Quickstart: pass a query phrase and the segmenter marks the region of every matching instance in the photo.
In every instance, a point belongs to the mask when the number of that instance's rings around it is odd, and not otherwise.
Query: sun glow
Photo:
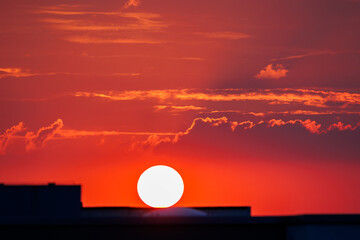
[[[180,175],[177,171],[170,167],[162,165],[158,165],[149,168],[143,172],[138,181],[137,189],[139,196],[143,202],[147,205],[151,207],[158,208],[165,208],[170,207],[178,202],[182,196],[184,189],[184,184],[182,179]]]

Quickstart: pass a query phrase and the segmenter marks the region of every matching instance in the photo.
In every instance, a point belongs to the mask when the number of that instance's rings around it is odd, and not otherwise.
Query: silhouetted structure
[[[0,216],[12,216],[25,217],[36,216],[59,217],[80,216],[82,208],[81,197],[81,186],[67,185],[56,185],[51,183],[47,185],[8,185],[0,184]]]
[[[315,215],[272,217],[250,217],[250,207],[213,207],[160,209],[119,207],[107,208],[81,208],[81,186],[61,186],[50,184],[46,186],[12,186],[0,185],[0,239],[128,239],[220,239],[229,239],[304,240],[327,239],[356,240],[360,239],[360,215]]]

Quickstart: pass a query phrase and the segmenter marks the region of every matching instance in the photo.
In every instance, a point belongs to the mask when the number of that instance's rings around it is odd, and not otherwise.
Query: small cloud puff
[[[265,69],[260,70],[260,71],[255,77],[255,78],[260,79],[278,79],[287,75],[288,71],[287,68],[286,70],[282,64],[277,64],[273,66],[273,64],[270,64],[266,66]]]
[[[136,7],[140,6],[141,2],[140,0],[129,0],[124,4],[124,8],[126,9],[130,7]]]

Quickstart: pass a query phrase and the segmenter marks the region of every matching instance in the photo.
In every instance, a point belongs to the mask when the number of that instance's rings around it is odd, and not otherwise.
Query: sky
[[[42,184],[50,182],[82,185],[82,201],[84,206],[119,206],[146,207],[136,192],[136,184],[141,173],[153,165],[168,165],[177,170],[183,178],[185,187],[183,198],[174,206],[251,206],[253,215],[360,213],[360,66],[360,1],[354,0],[131,0],[64,0],[2,0],[0,10],[0,181],[7,184]]]

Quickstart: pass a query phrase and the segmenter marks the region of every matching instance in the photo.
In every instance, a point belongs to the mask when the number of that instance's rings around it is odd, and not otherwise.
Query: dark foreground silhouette
[[[124,207],[98,208],[83,208],[81,202],[81,186],[69,186],[51,184],[40,186],[16,186],[0,185],[0,239],[131,239],[266,239],[331,239],[360,239],[360,215],[314,215],[271,217],[250,217],[250,207],[212,207],[190,208],[173,208],[156,210],[148,208],[128,208]]]

